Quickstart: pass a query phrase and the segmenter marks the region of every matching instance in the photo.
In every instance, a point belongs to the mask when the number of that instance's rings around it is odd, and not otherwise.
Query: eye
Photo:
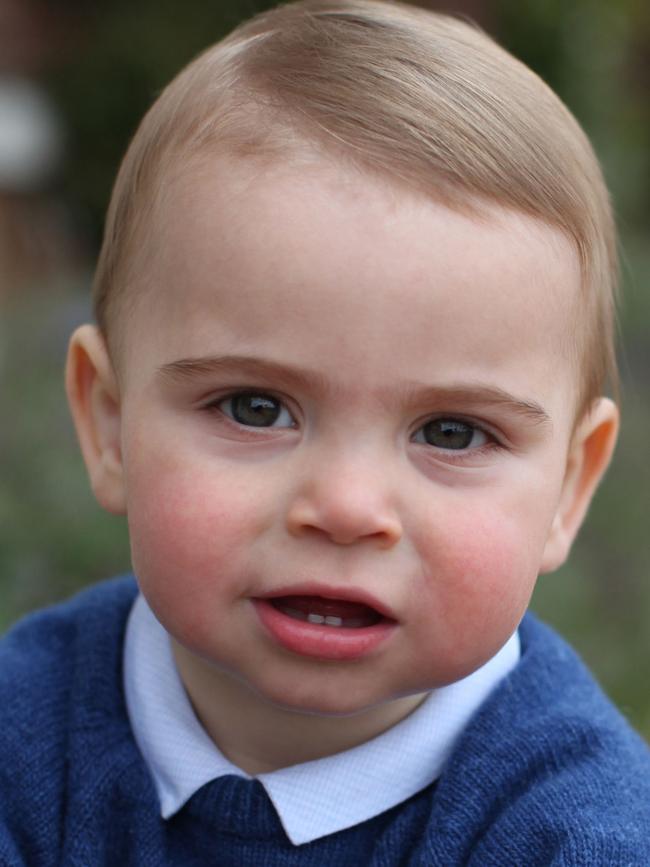
[[[468,422],[451,418],[436,418],[423,425],[415,434],[414,441],[432,446],[439,449],[458,451],[479,448],[489,441],[487,434],[478,427]]]
[[[269,394],[253,392],[241,392],[229,396],[218,403],[218,408],[227,416],[243,426],[262,428],[283,428],[295,426],[295,421],[288,410],[281,401]]]

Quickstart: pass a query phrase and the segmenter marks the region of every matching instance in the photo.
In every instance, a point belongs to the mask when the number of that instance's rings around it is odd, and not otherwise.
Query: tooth
[[[325,622],[327,625],[341,627],[343,622],[341,617],[335,616],[325,616]]]
[[[323,624],[326,622],[326,618],[320,615],[316,614],[310,613],[307,618],[308,622],[316,624]]]

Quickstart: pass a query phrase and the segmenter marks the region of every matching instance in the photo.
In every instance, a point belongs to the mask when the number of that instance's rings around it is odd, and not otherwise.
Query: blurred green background
[[[64,597],[81,586],[129,568],[125,521],[100,512],[90,494],[65,403],[62,374],[67,336],[75,325],[90,317],[89,286],[110,187],[119,159],[142,113],[173,74],[196,53],[232,28],[240,19],[273,4],[250,0],[209,2],[202,0],[109,0],[102,2],[59,0],[56,11],[40,0],[0,0],[0,471],[0,630],[30,609]],[[562,96],[586,128],[602,160],[613,195],[622,237],[624,299],[620,315],[624,429],[616,457],[567,567],[540,580],[533,606],[575,644],[623,712],[650,740],[650,581],[650,552],[648,518],[650,411],[650,246],[647,241],[650,222],[650,8],[644,0],[502,0],[420,3],[472,17],[545,78]],[[50,119],[48,146],[56,157],[34,182],[13,182],[2,175],[2,82],[26,82],[45,101]]]

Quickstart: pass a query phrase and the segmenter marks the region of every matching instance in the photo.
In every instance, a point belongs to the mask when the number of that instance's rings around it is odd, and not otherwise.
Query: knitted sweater
[[[69,602],[26,618],[0,642],[0,867],[162,867],[169,864],[184,867],[322,867],[424,865],[487,867],[534,867],[538,865],[577,865],[610,867],[650,865],[650,752],[607,700],[567,644],[529,615],[521,625],[522,659],[513,673],[497,688],[464,732],[440,780],[400,805],[352,828],[295,848],[288,839],[260,782],[228,776],[203,786],[173,818],[162,821],[152,781],[132,736],[123,698],[121,673],[124,625],[136,591],[132,578],[100,584]]]

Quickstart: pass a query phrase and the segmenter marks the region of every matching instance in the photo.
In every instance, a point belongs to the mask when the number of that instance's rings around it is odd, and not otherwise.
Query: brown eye
[[[419,429],[414,438],[416,442],[427,444],[439,449],[454,450],[462,450],[479,447],[487,443],[487,437],[484,432],[472,424],[455,419],[440,418],[429,421]]]
[[[251,427],[292,427],[294,423],[290,414],[281,401],[268,394],[249,392],[243,392],[231,396],[219,402],[219,409],[239,424]]]

